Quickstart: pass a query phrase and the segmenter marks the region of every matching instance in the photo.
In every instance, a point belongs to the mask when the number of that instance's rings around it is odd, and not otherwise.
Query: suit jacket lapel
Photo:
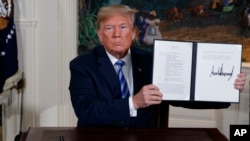
[[[118,78],[115,70],[105,51],[104,47],[99,47],[96,52],[98,57],[97,60],[97,65],[100,72],[104,78],[110,89],[110,90],[115,98],[120,98],[121,96],[121,92]],[[150,66],[148,60],[134,48],[131,48],[131,53],[132,63],[133,73],[134,93],[134,94],[138,92],[142,87],[143,85],[151,83],[152,82],[148,79],[151,79],[151,76],[147,76],[152,72],[148,72],[149,69],[146,67]]]
[[[142,85],[141,81],[143,78],[144,77],[142,73],[143,69],[143,67],[141,65],[141,61],[144,61],[140,59],[143,59],[139,57],[133,49],[132,47],[131,49],[131,56],[132,60],[133,72],[134,90],[135,95],[142,87]]]
[[[121,93],[120,89],[119,82],[116,72],[114,69],[114,68],[106,53],[104,48],[102,47],[100,47],[100,48],[97,53],[98,53],[97,56],[98,56],[97,61],[98,64],[97,65],[99,69],[100,72],[104,78],[110,89],[110,90],[115,98],[119,98],[121,97]]]

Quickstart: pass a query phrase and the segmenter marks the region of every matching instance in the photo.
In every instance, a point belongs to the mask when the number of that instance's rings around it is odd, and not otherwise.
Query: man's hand
[[[135,109],[144,108],[150,106],[150,105],[159,104],[162,102],[162,96],[163,96],[158,87],[152,84],[147,85],[143,86],[143,87],[138,93],[133,96],[133,102]]]
[[[244,87],[246,79],[246,74],[245,73],[241,73],[237,75],[237,78],[234,83],[234,88],[240,90],[241,93],[244,89]]]

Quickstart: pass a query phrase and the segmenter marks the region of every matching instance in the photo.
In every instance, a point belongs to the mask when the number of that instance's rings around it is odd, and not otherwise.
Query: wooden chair
[[[159,106],[157,118],[158,118],[157,125],[158,128],[168,128],[169,112],[169,104],[166,102],[162,102]]]

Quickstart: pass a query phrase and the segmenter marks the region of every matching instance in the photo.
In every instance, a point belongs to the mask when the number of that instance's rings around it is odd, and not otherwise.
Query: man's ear
[[[133,30],[132,40],[134,40],[136,35],[136,29]]]
[[[100,42],[102,43],[102,38],[101,33],[98,29],[97,32],[97,34]]]

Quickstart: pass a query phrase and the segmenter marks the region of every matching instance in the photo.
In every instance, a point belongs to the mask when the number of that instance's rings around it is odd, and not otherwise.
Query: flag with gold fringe
[[[0,0],[0,93],[1,93],[6,89],[8,89],[14,85],[13,83],[17,81],[18,78],[16,74],[18,73],[18,56],[17,45],[16,32],[16,28],[14,22],[14,18],[13,13],[14,5],[12,0]]]

